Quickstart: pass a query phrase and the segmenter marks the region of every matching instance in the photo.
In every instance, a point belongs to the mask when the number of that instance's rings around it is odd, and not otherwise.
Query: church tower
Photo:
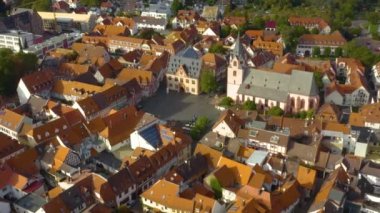
[[[232,98],[233,100],[238,101],[239,101],[238,96],[238,90],[243,81],[244,76],[245,72],[247,69],[247,55],[245,50],[241,43],[240,39],[240,35],[238,33],[237,39],[234,45],[234,47],[230,55],[229,61],[229,65],[227,69],[227,96]]]

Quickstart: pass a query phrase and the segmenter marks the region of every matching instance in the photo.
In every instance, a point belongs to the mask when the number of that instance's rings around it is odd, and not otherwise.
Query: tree
[[[325,57],[329,57],[331,54],[331,48],[330,47],[326,47],[324,50],[324,55]]]
[[[199,140],[204,133],[206,132],[208,127],[210,123],[210,121],[207,117],[203,116],[199,116],[195,122],[194,126],[191,128],[190,132],[190,136],[191,136],[193,140]]]
[[[153,35],[161,35],[161,34],[150,28],[149,29],[145,29],[141,30],[139,34],[136,37],[149,40],[151,39]]]
[[[319,30],[317,28],[313,28],[310,32],[313,34],[319,34]]]
[[[360,45],[357,44],[355,40],[348,42],[344,47],[344,52],[346,56],[360,60],[367,68],[370,68],[371,66],[379,61],[380,61],[380,56],[373,53],[367,47]]]
[[[272,107],[267,111],[268,116],[269,115],[272,116],[281,116],[285,113],[284,112],[280,107],[276,106]]]
[[[232,106],[234,102],[232,98],[228,97],[224,97],[219,103],[218,105],[224,107],[230,107]]]
[[[322,78],[323,78],[322,74],[319,72],[314,72],[314,78],[317,85],[319,89],[322,89],[324,85],[323,82]]]
[[[335,53],[335,57],[342,57],[343,55],[343,49],[341,47],[337,47],[335,50],[334,55]]]
[[[34,2],[34,3],[32,7],[34,10],[39,11],[51,11],[52,6],[51,1],[52,0],[41,0]]]
[[[306,111],[303,111],[299,112],[299,118],[304,119],[306,119],[307,115],[307,112]]]
[[[21,77],[27,73],[31,72],[36,70],[37,66],[37,58],[34,54],[24,53],[20,52],[15,54],[9,49],[1,48],[0,51],[0,95],[11,96],[15,93],[19,81]]]
[[[177,14],[178,10],[184,9],[183,8],[182,1],[180,0],[173,0],[172,7],[171,5],[171,9],[173,13],[173,14]]]
[[[210,70],[203,70],[201,75],[200,82],[201,91],[206,93],[210,93],[215,91],[217,88],[217,84],[216,79],[212,71]]]
[[[209,53],[215,53],[224,54],[226,53],[226,49],[224,48],[222,44],[213,43],[210,47],[209,49]]]
[[[229,25],[225,25],[221,27],[221,37],[224,38],[226,38],[229,34],[230,36],[231,31],[231,27]]]
[[[215,199],[219,199],[222,198],[222,188],[219,182],[216,178],[213,177],[210,181],[210,186],[214,193],[215,197]]]
[[[100,6],[101,2],[101,0],[81,0],[80,3],[88,7],[95,7]]]
[[[318,47],[314,47],[312,51],[313,58],[314,57],[319,57],[321,53],[320,48]]]
[[[244,102],[243,106],[242,106],[244,110],[256,110],[256,105],[254,101],[248,100]]]
[[[307,119],[311,119],[314,115],[315,112],[314,109],[309,109],[306,113],[306,117]]]
[[[206,0],[207,4],[211,6],[213,6],[216,2],[216,0]]]
[[[122,205],[120,206],[116,209],[115,208],[115,213],[130,213],[131,211],[131,209],[130,211],[126,205]]]
[[[378,12],[372,11],[374,12],[370,12],[366,14],[366,19],[367,19],[369,23],[374,24],[378,24],[378,22],[380,19],[380,14]]]
[[[252,23],[253,28],[258,29],[263,29],[265,26],[265,20],[260,16],[255,16],[252,21],[251,23]]]

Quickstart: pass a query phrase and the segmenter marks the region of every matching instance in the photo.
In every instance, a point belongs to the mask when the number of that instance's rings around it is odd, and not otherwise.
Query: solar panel
[[[153,125],[145,129],[140,132],[141,137],[142,137],[150,144],[155,148],[159,147],[162,144],[159,133],[155,125]]]

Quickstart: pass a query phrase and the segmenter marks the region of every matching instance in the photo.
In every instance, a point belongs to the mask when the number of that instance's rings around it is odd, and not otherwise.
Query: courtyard
[[[156,116],[161,119],[168,120],[187,121],[191,120],[195,117],[201,116],[205,116],[213,122],[215,122],[220,112],[214,107],[215,98],[204,94],[198,96],[174,91],[166,92],[166,87],[163,83],[158,90],[155,95],[146,99],[141,102],[142,108],[145,112],[148,112]]]

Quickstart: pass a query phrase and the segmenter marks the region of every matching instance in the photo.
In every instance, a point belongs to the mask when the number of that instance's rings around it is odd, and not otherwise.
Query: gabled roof
[[[116,78],[116,79],[121,81],[123,82],[127,82],[135,78],[140,85],[141,86],[147,86],[151,84],[153,79],[153,73],[149,71],[138,69],[124,68],[119,74]]]
[[[339,200],[334,200],[334,199],[331,195],[336,192],[338,192],[335,190],[342,190],[342,184],[343,186],[349,183],[349,178],[348,174],[344,171],[343,167],[340,166],[340,167],[332,172],[325,181],[322,186],[320,190],[315,197],[315,198],[312,204],[309,209],[309,211],[315,211],[322,210],[326,204],[327,205],[333,199],[332,203],[338,201],[337,205],[340,206],[343,199],[342,195]]]
[[[330,103],[324,103],[319,109],[316,116],[323,120],[327,120],[339,122],[340,116],[341,116],[341,112],[339,108],[334,104]]]
[[[36,161],[37,160],[39,156],[36,149],[35,148],[31,148],[18,155],[11,158],[6,162],[14,171],[26,177],[31,177],[39,173],[39,169],[37,168]]]
[[[44,70],[46,71],[42,71],[34,72],[23,77],[21,79],[24,83],[25,85],[31,93],[35,93],[40,91],[43,90],[50,89],[52,86],[54,82],[54,73],[48,70]]]
[[[232,131],[237,135],[238,132],[240,128],[244,125],[244,121],[239,118],[232,110],[228,109],[227,108],[219,117],[219,118],[213,126],[212,129],[219,127],[217,126],[223,122],[225,122]]]
[[[195,149],[194,154],[195,155],[198,153],[206,157],[209,167],[210,168],[216,168],[221,157],[222,157],[222,153],[207,146],[203,144],[198,143]]]
[[[235,161],[227,158],[225,157],[221,157],[217,165],[218,168],[225,166],[229,169],[231,169],[234,177],[234,180],[241,185],[246,185],[249,181],[250,178],[252,174],[252,168],[248,166]]]
[[[58,195],[42,207],[47,212],[58,212],[56,211],[68,213],[73,211],[80,206],[85,205],[85,209],[86,209],[95,204],[96,200],[95,199],[95,195],[94,191],[96,190],[95,187],[94,180],[91,175],[85,178],[81,179],[72,186]]]
[[[16,189],[21,190],[27,185],[28,179],[22,175],[19,174],[15,172],[6,164],[2,165],[0,165],[0,189],[4,189],[7,185],[9,185],[16,188]]]
[[[297,176],[297,180],[300,184],[303,187],[310,190],[313,189],[316,179],[316,170],[311,169],[300,165],[298,168]]]
[[[23,122],[25,117],[8,109],[0,109],[0,125],[4,127],[13,131],[17,131],[21,126]]]
[[[227,62],[223,57],[217,54],[211,53],[206,53],[206,54],[202,56],[203,64],[204,66],[212,68],[217,69],[221,68],[222,66],[226,66]]]
[[[317,45],[326,46],[331,46],[329,45],[336,46],[340,46],[344,45],[347,41],[346,40],[341,34],[339,31],[336,31],[329,35],[321,34],[306,34],[302,35],[299,39],[299,44]]]
[[[140,195],[140,196],[144,198],[168,207],[175,210],[179,210],[187,212],[193,212],[194,206],[194,201],[179,197],[177,194],[178,194],[180,190],[180,186],[178,185],[165,180],[160,180],[157,182],[147,190]]]
[[[313,25],[317,25],[319,30],[323,30],[325,27],[329,26],[327,22],[323,19],[319,17],[306,17],[293,16],[289,17],[288,21],[290,24],[291,25],[299,25],[307,27],[308,26]]]
[[[106,128],[102,130],[99,134],[103,137],[109,140],[111,145],[115,145],[129,138],[131,133],[134,131],[137,124],[143,116],[144,112],[138,111],[134,106],[130,106],[122,109],[103,118],[103,122],[106,124]]]
[[[19,151],[24,148],[24,146],[18,143],[18,141],[8,136],[3,133],[0,133],[0,159],[4,159],[2,158],[8,157],[14,153]]]

